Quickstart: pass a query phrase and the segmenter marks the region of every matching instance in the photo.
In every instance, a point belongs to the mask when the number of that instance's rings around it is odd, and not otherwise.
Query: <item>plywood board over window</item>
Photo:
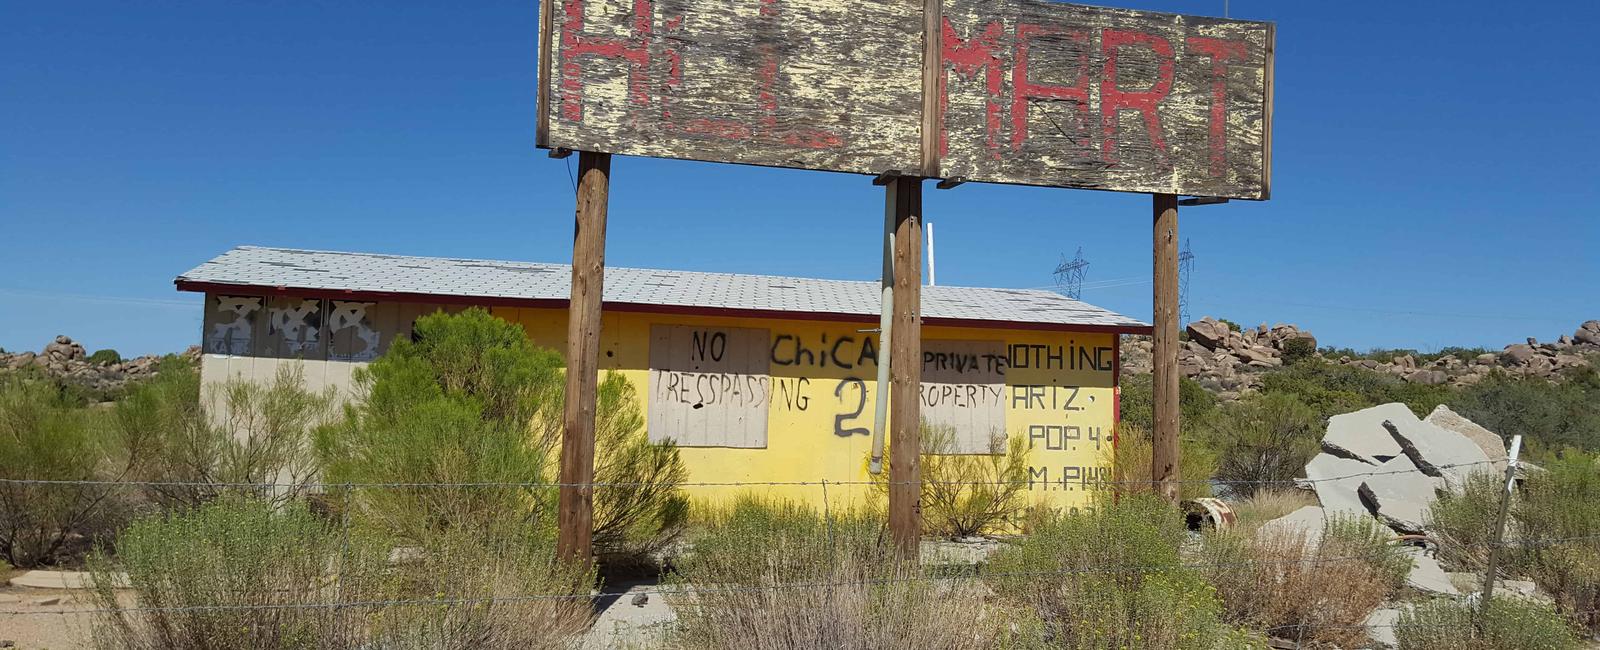
[[[210,354],[248,356],[254,353],[253,345],[258,336],[258,329],[265,320],[263,305],[265,298],[258,296],[241,296],[207,295],[207,310],[204,316],[204,352]]]
[[[653,443],[669,440],[686,447],[766,448],[767,442],[767,410],[770,399],[769,332],[763,329],[654,325],[651,329],[648,419],[648,436]]]
[[[929,449],[935,453],[982,454],[1003,452],[1005,445],[1005,373],[1007,358],[1005,342],[997,341],[932,340],[924,342],[922,378],[920,389],[923,423],[930,428],[931,442],[941,435],[950,438],[944,449]]]

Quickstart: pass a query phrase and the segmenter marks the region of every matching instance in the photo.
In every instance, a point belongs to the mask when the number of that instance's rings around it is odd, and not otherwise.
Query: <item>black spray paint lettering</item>
[[[998,386],[983,384],[922,384],[919,388],[920,397],[925,407],[932,408],[951,404],[957,408],[976,408],[988,405],[1001,404],[1003,400],[1002,388]]]
[[[1028,410],[1079,411],[1084,410],[1083,402],[1078,402],[1081,387],[1072,386],[1016,384],[1011,387],[1011,407]],[[1093,403],[1094,399],[1093,394],[1086,397],[1087,403]]]
[[[722,403],[737,406],[759,407],[766,402],[768,391],[764,378],[756,376],[725,373],[702,373],[675,371],[658,371],[657,385],[663,386],[662,392],[673,400],[697,409]]]
[[[1029,449],[1033,449],[1041,443],[1046,450],[1077,450],[1077,445],[1071,443],[1078,441],[1090,441],[1096,450],[1101,448],[1103,428],[1095,426],[1037,424],[1028,426]]]
[[[869,336],[858,340],[855,336],[847,335],[832,339],[826,334],[821,335],[818,346],[808,345],[800,336],[791,334],[780,334],[774,337],[770,352],[770,363],[780,366],[800,366],[822,368],[836,367],[849,370],[864,366],[876,367],[876,359],[878,352],[874,338]]]
[[[774,402],[791,411],[804,411],[809,407],[810,397],[805,393],[810,383],[810,379],[806,377],[787,379],[774,377],[773,382],[776,387],[775,392],[781,400]]]
[[[1104,466],[1062,466],[1056,480],[1049,479],[1050,467],[1036,467],[1030,466],[1028,470],[1029,474],[1029,489],[1050,491],[1105,490],[1112,479],[1111,468]]]
[[[849,403],[844,396],[847,386],[854,385],[857,390],[857,399],[853,410],[836,415],[834,419],[834,435],[847,438],[853,435],[871,435],[871,430],[865,427],[845,427],[846,421],[859,417],[865,409],[867,399],[866,384],[861,378],[850,377],[840,381],[833,393],[844,403]]]
[[[1052,370],[1081,370],[1110,371],[1114,369],[1114,359],[1113,348],[1106,346],[1077,346],[1074,341],[1069,341],[1067,345],[1015,344],[1008,346],[1009,366],[1015,368],[1022,368]]]
[[[727,333],[722,331],[711,331],[695,330],[692,334],[692,361],[706,361],[708,357],[712,361],[722,361],[727,345]]]
[[[924,351],[923,356],[923,367],[925,372],[938,370],[945,371],[952,370],[959,374],[964,373],[983,373],[1003,375],[1008,364],[1006,357],[994,354],[951,353],[945,352]]]

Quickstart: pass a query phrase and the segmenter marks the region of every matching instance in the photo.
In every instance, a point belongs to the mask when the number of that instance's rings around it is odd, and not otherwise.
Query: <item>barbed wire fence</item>
[[[620,591],[601,589],[471,596],[452,595],[446,585],[434,584],[431,597],[367,599],[347,597],[343,567],[352,560],[351,511],[346,507],[338,512],[338,569],[331,569],[328,587],[332,597],[306,599],[302,602],[259,602],[192,605],[135,604],[111,607],[0,607],[0,617],[182,615],[247,611],[322,610],[367,610],[416,607],[456,607],[560,601],[600,601],[635,596],[688,599],[714,594],[737,595],[897,584],[1032,579],[1069,579],[1076,576],[1163,573],[1181,571],[1222,571],[1276,565],[1323,566],[1380,560],[1370,554],[1264,559],[1235,562],[1182,562],[1162,564],[1098,566],[1031,571],[995,571],[981,560],[967,564],[945,564],[934,570],[878,577],[737,584],[664,583],[651,588]],[[644,488],[657,484],[641,482],[599,482],[579,484],[544,481],[522,482],[374,482],[370,483],[83,480],[0,478],[0,486],[49,489],[77,487],[167,489],[201,489],[252,494],[265,498],[284,490],[351,495],[366,490],[551,490],[569,487],[604,489]],[[838,480],[822,478],[802,481],[690,481],[677,484],[678,488],[815,488],[821,498],[821,514],[829,549],[836,543],[834,505],[842,489],[857,488],[883,488],[897,483],[886,480]],[[1330,476],[1276,480],[1245,480],[1179,479],[1165,482],[1223,487],[1236,486],[1313,488],[1319,484],[1399,474],[1438,476],[1439,472],[1497,465],[1495,460],[1420,468],[1381,470]],[[1457,549],[1536,549],[1565,544],[1600,543],[1600,534],[1562,537],[1522,537],[1496,542],[1451,542]],[[1346,623],[1302,621],[1298,624],[1271,626],[1262,631],[1273,636],[1305,634],[1306,629],[1355,628],[1446,627],[1456,623],[1431,624],[1418,622]],[[1162,480],[1094,478],[1061,487],[1102,494],[1118,494],[1152,488]],[[1017,481],[919,481],[920,485],[983,486],[1016,485]],[[1564,612],[1575,620],[1600,614],[1600,610],[1587,609]],[[1031,490],[1036,481],[1025,481]]]

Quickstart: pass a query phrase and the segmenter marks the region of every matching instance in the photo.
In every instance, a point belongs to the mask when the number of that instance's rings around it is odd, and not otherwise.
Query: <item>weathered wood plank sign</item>
[[[1038,0],[946,0],[942,20],[940,175],[978,181],[1266,200],[1269,192],[1271,71],[1273,36],[1272,24],[1082,6]]]
[[[922,0],[545,0],[541,60],[541,145],[576,150],[865,173],[918,168],[920,148]]]
[[[1023,0],[873,0],[546,0],[542,17],[539,145],[550,148],[877,174],[885,171],[973,181],[1260,199],[1269,195],[1273,28],[1272,24]],[[936,84],[924,93],[924,32],[935,20]],[[924,115],[936,135],[924,139]]]

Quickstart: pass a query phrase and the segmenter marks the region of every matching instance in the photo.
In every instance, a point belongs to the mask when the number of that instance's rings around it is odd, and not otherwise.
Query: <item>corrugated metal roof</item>
[[[179,289],[193,289],[195,284],[307,290],[491,299],[498,301],[564,301],[570,296],[570,265],[452,258],[441,258],[241,246],[225,253],[177,277]],[[878,316],[880,298],[878,281],[843,281],[791,277],[606,267],[603,298],[606,304],[648,305],[694,309],[787,312],[824,315]],[[922,290],[923,318],[1047,325],[1078,325],[1117,328],[1147,328],[1146,323],[1048,291],[1038,290],[926,286]]]

